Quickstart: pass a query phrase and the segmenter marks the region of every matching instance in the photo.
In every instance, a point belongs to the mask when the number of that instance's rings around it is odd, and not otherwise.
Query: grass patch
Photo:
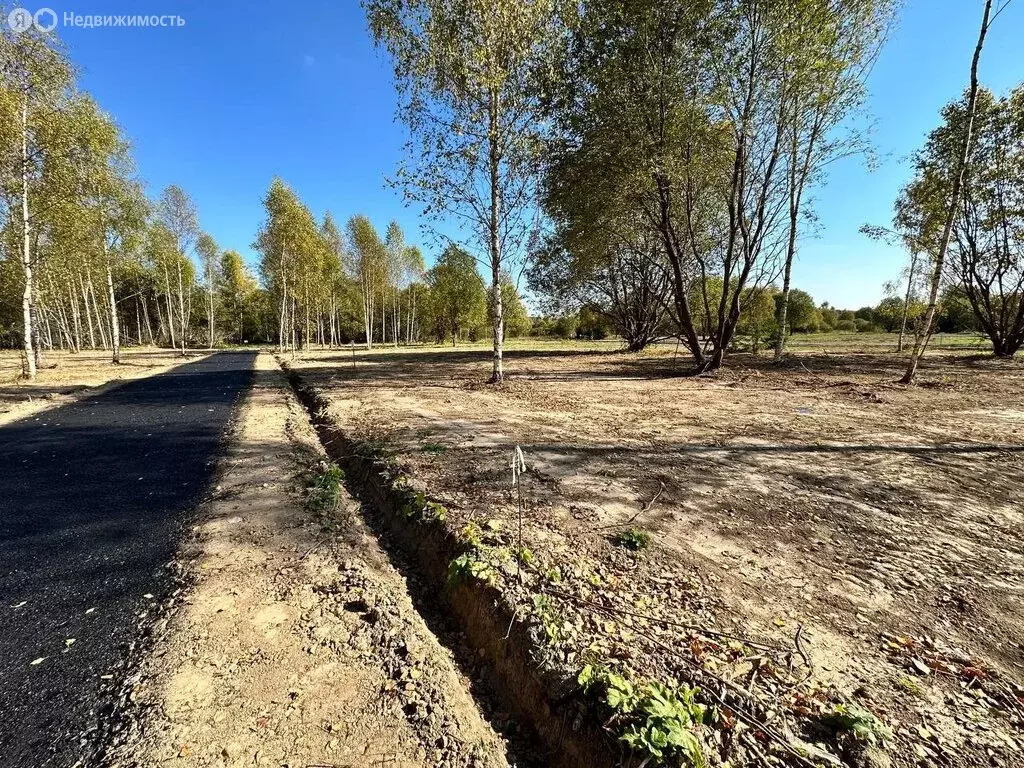
[[[650,534],[642,529],[634,528],[629,528],[615,534],[612,538],[613,543],[618,546],[634,551],[640,551],[646,548],[650,545],[652,538]]]
[[[309,482],[307,486],[307,508],[318,514],[327,514],[336,511],[339,507],[344,479],[344,472],[334,463],[320,462],[309,475]]]

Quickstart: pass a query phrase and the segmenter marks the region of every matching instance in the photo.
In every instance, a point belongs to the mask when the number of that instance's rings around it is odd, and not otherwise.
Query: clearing
[[[672,346],[627,355],[610,343],[569,344],[523,342],[510,344],[505,385],[486,386],[490,362],[482,348],[306,352],[287,362],[328,406],[326,415],[344,434],[390,458],[407,482],[447,508],[446,526],[462,535],[477,565],[467,570],[501,589],[511,603],[546,630],[544,661],[574,676],[586,663],[626,670],[641,680],[681,678],[744,700],[709,743],[737,766],[794,757],[793,743],[816,744],[838,754],[859,752],[821,723],[836,723],[836,702],[853,703],[877,716],[867,727],[893,730],[887,755],[862,757],[873,764],[970,766],[1024,764],[1024,494],[1024,367],[936,343],[922,366],[920,387],[896,385],[903,361],[881,347],[799,349],[782,368],[752,355],[736,355],[717,377],[675,377]],[[520,539],[509,466],[517,444],[525,456],[523,533]],[[771,723],[767,734],[743,725]],[[517,556],[529,578],[518,576]]]

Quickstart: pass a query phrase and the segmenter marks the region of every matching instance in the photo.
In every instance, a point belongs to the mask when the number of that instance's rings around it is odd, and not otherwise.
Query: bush
[[[613,538],[614,543],[619,546],[635,551],[639,551],[644,549],[651,543],[651,535],[645,531],[635,528],[630,528],[616,534]]]
[[[577,337],[593,340],[602,340],[608,337],[609,331],[609,324],[607,318],[600,313],[588,307],[584,307],[578,314],[578,320],[576,334]]]
[[[871,321],[861,318],[857,318],[855,321],[856,331],[862,333],[873,333],[878,332],[878,327]]]
[[[563,339],[571,339],[576,337],[578,326],[578,317],[575,315],[567,315],[559,318],[555,321],[552,329],[553,335]]]
[[[836,325],[835,330],[841,332],[854,332],[858,331],[857,322],[854,320],[839,320]]]
[[[536,337],[540,337],[553,335],[554,321],[547,317],[539,316],[532,319],[532,326],[530,330],[530,335]]]

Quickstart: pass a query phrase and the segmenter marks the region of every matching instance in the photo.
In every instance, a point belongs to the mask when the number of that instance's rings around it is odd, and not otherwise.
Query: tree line
[[[895,21],[900,3],[890,0],[642,0],[625,4],[619,0],[493,0],[482,4],[449,0],[364,0],[371,33],[392,58],[399,97],[398,114],[413,137],[395,183],[444,227],[454,218],[484,254],[493,296],[510,265],[525,265],[532,294],[566,315],[599,312],[634,351],[668,335],[680,339],[698,373],[720,368],[738,336],[771,325],[784,331],[770,334],[776,361],[783,357],[794,305],[792,266],[814,216],[809,191],[824,180],[831,162],[869,149],[859,121],[868,75]],[[942,298],[966,299],[976,326],[991,338],[997,355],[1010,356],[1020,347],[1024,325],[1021,292],[1021,98],[1018,90],[1003,100],[977,88],[977,65],[987,28],[996,15],[987,1],[968,97],[944,112],[946,124],[935,132],[916,160],[916,176],[898,202],[894,232],[916,257],[901,301],[900,328],[915,333],[914,360],[944,313]],[[501,301],[493,299],[494,381],[502,379]],[[941,224],[952,209],[951,239]],[[968,145],[964,174],[959,154]]]
[[[401,344],[424,340],[492,339],[492,381],[501,381],[504,338],[531,329],[515,284],[522,275],[541,306],[565,316],[597,315],[635,350],[663,337],[679,338],[698,372],[720,368],[740,335],[771,346],[781,360],[789,332],[806,326],[801,295],[791,284],[791,269],[814,215],[807,191],[823,180],[831,162],[867,147],[855,124],[865,96],[865,79],[895,19],[897,0],[672,0],[653,2],[534,0],[364,0],[371,34],[391,54],[410,149],[394,181],[448,244],[432,269],[394,223],[381,235],[364,215],[340,225],[327,213],[318,219],[281,180],[274,180],[265,196],[266,218],[257,235],[258,276],[201,230],[194,203],[175,185],[148,201],[135,171],[128,142],[114,123],[77,84],[74,69],[53,36],[34,30],[0,37],[0,343],[23,347],[26,375],[32,377],[50,348],[110,347],[116,362],[122,342],[187,345],[261,340],[292,349],[315,343]],[[867,230],[903,244],[911,256],[903,284],[888,287],[887,310],[900,303],[900,335],[913,332],[915,361],[930,332],[965,306],[1000,356],[1012,356],[1024,342],[1021,245],[1024,240],[1024,97],[1021,86],[1002,98],[977,85],[977,66],[992,10],[988,1],[967,94],[944,109],[942,122],[915,158],[915,175],[898,198],[892,227]],[[831,318],[831,308],[817,306],[818,327],[882,325],[863,316]]]
[[[170,185],[154,201],[147,198],[132,157],[130,144],[116,124],[78,85],[75,71],[56,37],[33,29],[17,34],[4,26],[0,52],[0,346],[22,348],[24,376],[34,378],[50,350],[108,349],[117,364],[123,344],[164,345],[185,352],[188,347],[250,342],[275,343],[284,348],[323,344],[475,340],[486,334],[492,300],[468,252],[451,245],[428,271],[420,249],[406,244],[401,229],[393,222],[381,237],[366,216],[356,215],[341,230],[328,212],[319,222],[284,183],[275,179],[265,197],[266,221],[253,244],[261,256],[256,274],[236,250],[223,249],[200,226],[196,205],[184,189]],[[530,328],[525,308],[509,274],[500,275],[502,308],[510,336]]]
[[[77,75],[56,37],[33,28],[18,34],[5,26],[0,44],[0,343],[22,347],[24,375],[33,379],[49,350],[109,349],[116,364],[123,344],[165,344],[182,350],[202,340],[214,345],[218,326],[239,339],[258,332],[253,306],[259,289],[237,251],[223,251],[200,229],[194,203],[182,189],[171,185],[155,200],[148,200],[136,171],[128,141],[114,121],[77,84]]]
[[[340,228],[329,210],[319,220],[283,180],[274,178],[263,200],[266,215],[253,247],[260,253],[259,268],[262,284],[276,314],[276,340],[281,349],[297,350],[315,344],[330,346],[359,343],[371,350],[375,344],[397,346],[425,341],[446,342],[475,341],[487,334],[489,297],[472,254],[451,243],[428,270],[420,248],[408,244],[400,225],[392,220],[382,235],[366,215],[355,214]],[[502,274],[500,282],[505,321],[504,332],[513,337],[530,329],[528,312],[510,276]]]

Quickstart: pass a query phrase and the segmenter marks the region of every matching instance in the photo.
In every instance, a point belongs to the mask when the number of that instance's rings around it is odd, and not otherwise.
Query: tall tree
[[[250,273],[241,255],[235,250],[226,250],[221,254],[219,269],[221,279],[218,287],[220,298],[219,305],[236,329],[235,343],[245,343],[245,321],[246,313],[253,296],[257,290],[256,281]]]
[[[898,0],[793,0],[785,4],[786,12],[783,58],[784,89],[781,95],[789,122],[787,139],[788,237],[783,272],[782,292],[776,323],[781,332],[776,335],[775,360],[780,362],[784,355],[792,264],[796,256],[801,214],[808,186],[820,178],[829,162],[863,148],[863,136],[855,131],[837,135],[837,129],[864,100],[866,78],[887,38]]]
[[[215,320],[216,316],[215,299],[218,289],[218,269],[220,261],[220,251],[214,239],[208,233],[203,233],[198,236],[195,249],[202,267],[204,284],[206,295],[206,302],[209,348],[213,348],[215,344]]]
[[[392,331],[394,346],[398,348],[400,337],[400,296],[403,289],[407,263],[407,248],[405,241],[404,234],[396,221],[391,221],[388,226],[385,235],[386,267],[386,290],[391,294],[392,324]]]
[[[112,363],[120,363],[121,339],[121,325],[115,287],[115,272],[137,251],[144,229],[148,208],[140,183],[133,178],[134,168],[128,152],[128,146],[113,122],[88,99],[82,99],[78,109],[79,124],[83,126],[83,139],[80,147],[84,156],[83,188],[80,195],[83,205],[82,218],[90,219],[96,236],[90,242],[99,242],[100,258],[105,280]]]
[[[40,348],[37,338],[35,270],[38,264],[33,248],[33,220],[42,206],[33,198],[48,167],[61,160],[59,150],[41,141],[42,130],[66,105],[73,74],[70,65],[51,36],[33,27],[23,32],[14,32],[9,25],[0,25],[0,103],[3,107],[4,138],[2,171],[5,199],[17,201],[21,237],[20,262],[23,283],[22,302],[22,327],[25,377],[35,378]],[[8,202],[6,208],[10,213],[15,207]]]
[[[457,218],[485,254],[490,279],[493,358],[491,382],[503,379],[503,316],[500,275],[525,255],[526,236],[533,212],[537,163],[537,130],[544,124],[542,103],[530,75],[548,53],[556,29],[553,0],[363,0],[372,34],[391,54],[401,101],[399,111],[413,138],[410,156],[397,175],[409,199],[424,205],[429,216]]]
[[[433,312],[439,328],[451,333],[453,346],[457,343],[459,334],[478,324],[485,316],[488,295],[476,267],[474,258],[462,248],[451,244],[442,254],[427,275]]]
[[[182,356],[186,355],[187,337],[190,322],[192,285],[194,279],[194,268],[190,270],[187,266],[191,260],[190,252],[194,249],[200,232],[195,204],[184,190],[175,185],[170,185],[163,191],[156,207],[157,219],[173,239],[180,258],[175,259],[175,272],[177,287],[177,302],[180,351]]]
[[[358,214],[351,217],[347,225],[347,231],[352,262],[351,268],[359,285],[362,301],[362,313],[367,350],[372,349],[377,296],[383,294],[383,286],[386,285],[388,265],[386,247],[374,226],[366,216]]]
[[[989,90],[979,87],[977,98],[974,137],[963,176],[962,199],[953,222],[945,279],[959,288],[981,328],[990,339],[997,357],[1012,357],[1024,342],[1024,160],[1024,86],[1020,86],[1008,96],[998,100]],[[943,111],[943,124],[930,134],[926,147],[916,156],[916,175],[897,200],[896,225],[906,232],[904,239],[917,243],[930,237],[935,243],[936,224],[946,212],[947,196],[967,125],[968,108],[965,98],[948,105]]]
[[[301,338],[307,342],[310,336],[309,307],[315,296],[317,275],[323,264],[325,246],[321,231],[310,211],[281,179],[274,178],[264,198],[266,218],[258,233],[254,246],[261,254],[260,271],[271,294],[277,299],[278,313],[278,341],[280,349],[296,348]],[[303,321],[298,320],[300,307],[306,315]]]
[[[407,323],[406,333],[407,343],[411,343],[416,339],[417,325],[417,286],[423,280],[426,270],[424,257],[419,247],[410,245],[405,251],[404,270],[404,277],[403,282],[407,285],[408,301]]]
[[[982,22],[971,65],[970,84],[968,89],[965,126],[961,138],[959,152],[952,171],[952,182],[946,207],[945,221],[935,252],[928,304],[921,331],[917,335],[907,368],[901,381],[906,384],[912,384],[932,330],[937,309],[946,256],[952,235],[954,222],[959,208],[965,170],[972,146],[974,126],[979,85],[978,72],[980,60],[991,19],[992,0],[985,0]]]
[[[767,284],[775,277],[785,195],[783,156],[786,115],[781,103],[780,44],[782,5],[748,0],[621,4],[613,0],[596,0],[584,6],[584,14],[565,48],[553,98],[554,117],[562,146],[574,165],[590,169],[584,178],[597,180],[604,165],[609,198],[627,203],[634,216],[657,237],[671,285],[673,318],[698,372],[720,367],[732,338],[748,287]],[[717,295],[707,288],[721,285]]]

